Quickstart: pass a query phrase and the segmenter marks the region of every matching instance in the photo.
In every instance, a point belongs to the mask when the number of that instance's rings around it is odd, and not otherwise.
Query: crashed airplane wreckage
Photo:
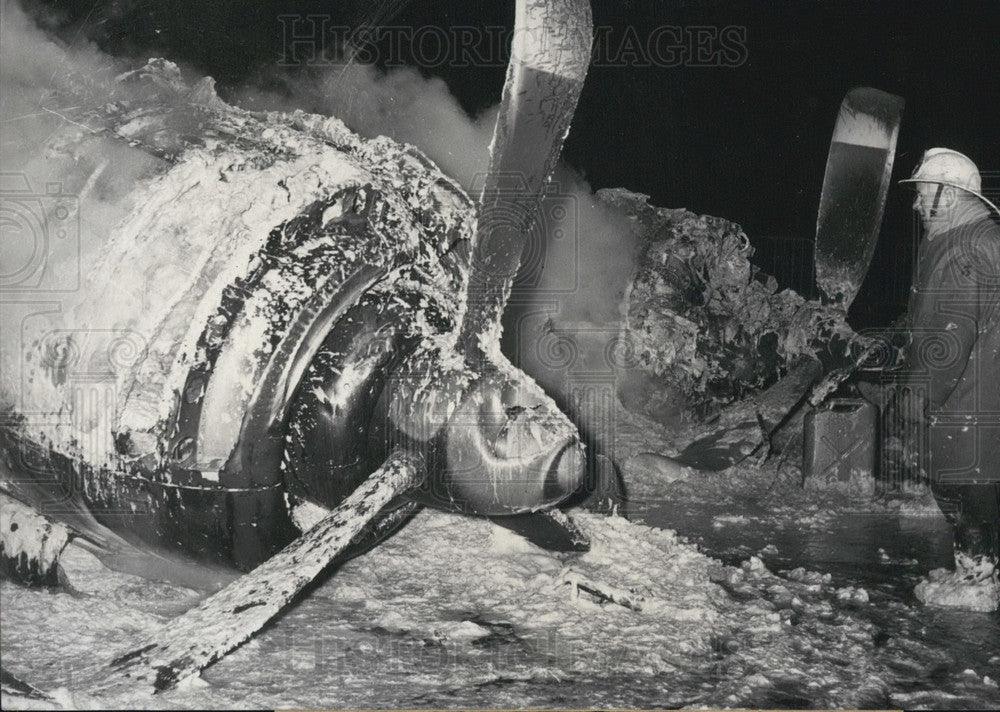
[[[528,221],[562,149],[590,58],[591,18],[586,0],[518,1],[515,39],[483,193],[477,204],[418,151],[385,138],[362,140],[334,118],[302,114],[252,114],[219,101],[208,79],[188,88],[173,65],[159,60],[119,78],[92,111],[75,118],[89,129],[63,141],[61,151],[85,156],[87,142],[114,137],[157,158],[155,176],[135,187],[131,211],[104,244],[98,268],[61,326],[36,324],[4,398],[14,405],[2,421],[4,518],[38,534],[2,535],[7,571],[29,581],[54,584],[58,550],[72,537],[108,559],[136,546],[249,572],[114,661],[94,689],[137,684],[162,691],[195,674],[255,634],[328,566],[367,549],[399,529],[421,505],[492,518],[555,549],[582,550],[588,543],[558,506],[586,494],[616,495],[615,475],[582,446],[577,428],[531,378],[512,366],[499,350],[500,320],[518,266],[529,224],[476,222],[476,213],[502,215],[507,202]],[[680,457],[710,467],[744,458],[823,373],[819,361],[804,354],[766,391],[737,401],[690,435]],[[632,201],[626,207],[640,222],[659,219],[654,208]],[[831,294],[830,310],[843,312],[851,296]],[[861,197],[881,209],[884,191]],[[841,318],[832,331],[851,337]],[[52,513],[52,523],[30,510]]]
[[[734,465],[758,450],[768,451],[771,436],[787,421],[826,400],[861,364],[874,365],[895,358],[893,348],[885,342],[856,334],[847,322],[847,312],[867,272],[879,234],[903,107],[903,99],[872,88],[858,88],[847,93],[836,119],[820,202],[814,253],[814,269],[820,300],[808,300],[789,289],[778,291],[777,281],[750,263],[754,247],[738,225],[725,219],[651,206],[645,196],[618,189],[597,192],[603,204],[629,217],[640,246],[638,266],[627,288],[623,308],[629,356],[618,375],[618,394],[626,409],[666,426],[678,460],[701,469],[719,470]]]

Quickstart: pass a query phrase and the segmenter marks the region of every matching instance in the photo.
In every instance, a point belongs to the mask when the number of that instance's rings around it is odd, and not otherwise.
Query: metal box
[[[818,409],[807,413],[804,420],[803,478],[806,487],[812,489],[833,489],[853,494],[869,495],[875,492],[875,469],[877,449],[877,408],[865,400],[853,398],[833,398]]]

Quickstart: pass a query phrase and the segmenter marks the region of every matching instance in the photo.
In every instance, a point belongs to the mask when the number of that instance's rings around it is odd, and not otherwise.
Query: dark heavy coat
[[[906,355],[909,382],[926,390],[926,412],[929,424],[930,464],[931,481],[940,485],[1000,482],[1000,226],[994,216],[963,225],[921,242],[918,255],[917,273],[909,308],[909,323],[913,336]]]

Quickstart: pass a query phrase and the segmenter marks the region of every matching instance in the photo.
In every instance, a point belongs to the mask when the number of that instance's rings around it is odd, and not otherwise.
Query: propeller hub
[[[576,429],[534,382],[523,376],[514,381],[496,374],[484,377],[465,397],[443,433],[445,457],[444,467],[439,481],[444,503],[459,503],[464,511],[490,515],[513,514],[536,510],[558,504],[578,489],[584,482],[584,452]]]
[[[583,485],[585,478],[584,449],[576,427],[533,380],[503,360],[501,364],[490,359],[473,367],[464,364],[460,372],[420,377],[410,368],[410,378],[397,380],[389,411],[394,429],[411,444],[428,452],[429,476],[419,498],[426,504],[443,509],[490,516],[523,513],[554,506],[569,497]],[[406,384],[433,384],[426,388]]]

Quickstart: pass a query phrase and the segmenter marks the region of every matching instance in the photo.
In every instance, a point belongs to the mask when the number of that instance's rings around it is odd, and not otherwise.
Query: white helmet
[[[914,183],[923,182],[955,187],[976,196],[1000,215],[1000,209],[981,193],[981,176],[975,163],[965,155],[953,150],[944,148],[933,148],[926,151],[911,178],[900,181],[900,183]]]

